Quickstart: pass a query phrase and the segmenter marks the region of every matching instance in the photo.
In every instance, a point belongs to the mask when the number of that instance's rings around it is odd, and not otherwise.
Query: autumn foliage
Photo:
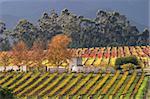
[[[18,66],[19,67],[27,63],[28,59],[28,49],[26,45],[23,41],[20,41],[14,45],[11,53],[12,53],[13,63],[14,64]]]
[[[20,41],[14,45],[11,51],[2,55],[1,56],[0,60],[2,65],[6,67],[7,66],[9,66],[10,58],[13,66],[14,65],[15,65],[19,67],[20,69],[20,67],[25,65],[29,67],[39,67],[37,68],[44,66],[43,61],[48,60],[48,63],[52,65],[50,66],[60,66],[65,63],[66,65],[68,62],[68,60],[70,60],[72,56],[72,54],[71,50],[68,50],[68,45],[70,44],[71,40],[71,38],[69,36],[62,34],[58,35],[57,35],[52,38],[48,45],[47,50],[44,50],[43,42],[39,40],[36,40],[33,44],[31,49],[28,49],[27,45],[22,41]]]
[[[7,67],[10,63],[10,55],[6,52],[2,52],[0,59],[0,63],[3,67],[4,65],[5,70],[4,68],[4,72],[6,69],[6,65]]]
[[[72,56],[72,53],[69,49],[68,51],[68,46],[71,41],[71,38],[66,35],[62,34],[58,34],[60,35],[57,35],[54,37],[52,39],[49,43],[48,46],[47,55],[48,59],[50,62],[51,63],[57,65],[55,66],[60,66],[64,61],[66,64],[67,60],[70,60]]]
[[[44,53],[44,48],[43,50],[44,46],[43,48],[43,42],[38,40],[34,42],[31,50],[28,55],[29,55],[29,60],[33,62],[35,65],[33,65],[37,67],[41,66],[43,60],[44,60],[46,53]]]

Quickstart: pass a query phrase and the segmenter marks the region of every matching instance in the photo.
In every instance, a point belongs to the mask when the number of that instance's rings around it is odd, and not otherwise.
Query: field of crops
[[[108,71],[104,72],[106,73],[100,72],[95,74],[93,73],[60,73],[56,72],[56,73],[34,71],[34,72],[29,71],[27,72],[14,71],[8,72],[0,72],[0,86],[3,88],[7,88],[12,90],[15,95],[21,99],[127,99],[131,98],[136,99],[145,99],[146,93],[148,93],[148,84],[150,77],[146,76],[144,72],[142,73],[135,70],[132,73],[127,71],[123,72],[121,72],[118,70],[113,74]],[[85,48],[71,49],[73,52],[75,57],[82,57],[82,64],[86,66],[115,66],[115,60],[119,57],[134,55],[138,58],[144,63],[144,67],[149,68],[150,66],[150,46],[126,46],[122,47],[113,47],[91,48]]]
[[[115,60],[119,57],[129,56],[133,55],[138,57],[137,58],[141,60],[144,64],[143,67],[149,67],[150,65],[150,46],[125,46],[121,47],[103,47],[89,48],[85,48],[69,49],[73,52],[73,56],[76,57],[82,57],[82,64],[86,66],[115,66]],[[43,60],[43,65],[49,66],[53,66],[56,64],[52,64],[47,61],[48,60]],[[31,65],[31,68],[33,64],[34,66],[34,62],[30,61],[29,60],[29,64]],[[60,65],[64,66],[68,66],[68,63],[63,63]],[[10,65],[13,65],[13,63],[10,59]],[[2,54],[6,52],[1,52],[0,54],[0,58]],[[1,66],[1,62],[0,64]],[[10,53],[11,55],[11,52]]]
[[[148,85],[148,76],[145,76],[143,72],[143,74],[139,74],[135,71],[131,74],[127,73],[129,72],[125,72],[122,74],[119,72],[121,71],[117,71],[113,74],[108,73],[104,74],[95,74],[91,73],[87,74],[79,73],[78,74],[74,73],[61,73],[63,74],[53,73],[51,74],[47,72],[46,73],[42,73],[36,72],[38,73],[29,72],[25,73],[25,72],[7,72],[0,73],[0,84],[2,87],[12,89],[13,93],[19,97],[25,99],[33,99],[37,99],[42,96],[42,99],[80,99],[78,98],[87,99],[91,99],[89,98],[96,99],[101,99],[99,98],[108,99],[116,99],[120,98],[124,99],[129,99],[129,97],[133,97],[136,99],[142,99],[144,96],[146,92]]]
[[[150,65],[150,63],[148,63],[150,60],[150,46],[126,46],[122,47],[109,47],[93,48],[84,48],[72,49],[72,52],[73,50],[75,56],[82,57],[83,61],[82,62],[83,65],[90,66],[90,65],[97,66],[114,66],[116,58],[121,57],[133,55],[138,57],[144,64],[144,67],[146,67]]]

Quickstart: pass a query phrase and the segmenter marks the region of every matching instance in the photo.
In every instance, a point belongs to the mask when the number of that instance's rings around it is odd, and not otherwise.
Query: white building
[[[80,57],[75,57],[77,58],[72,58],[69,63],[69,70],[76,72],[79,72],[83,70],[84,69],[82,63],[82,58]]]
[[[16,71],[19,70],[18,66],[6,66],[6,71],[12,70]],[[25,66],[21,66],[20,69],[20,71],[27,71],[27,67]],[[1,72],[5,70],[5,67],[4,66],[0,66],[0,70]]]

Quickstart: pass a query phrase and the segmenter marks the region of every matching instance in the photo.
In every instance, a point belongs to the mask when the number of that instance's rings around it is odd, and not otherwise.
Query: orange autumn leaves
[[[67,35],[59,34],[61,35],[58,35],[52,38],[52,39],[48,46],[48,48],[47,52],[48,50],[47,54],[48,52],[47,56],[50,62],[51,63],[56,65],[59,66],[63,63],[67,63],[67,60],[70,59],[71,59],[72,55],[72,53],[69,49],[68,51],[68,46],[71,41],[71,37],[70,39]]]
[[[10,57],[11,57],[8,53],[4,52],[0,55],[0,63],[3,67],[4,65],[4,70],[5,72],[6,68],[10,63]]]
[[[21,41],[17,43],[13,46],[11,53],[13,60],[13,64],[18,66],[19,67],[23,65],[28,58],[28,53],[27,55],[28,51],[26,44],[22,41]]]
[[[72,55],[72,53],[69,49],[68,51],[68,45],[70,44],[71,40],[71,38],[66,35],[62,34],[61,34],[54,36],[50,42],[48,43],[47,50],[44,50],[43,43],[43,42],[38,40],[34,42],[32,48],[29,49],[23,41],[20,41],[14,45],[11,51],[7,53],[10,53],[11,57],[13,60],[13,64],[18,66],[19,67],[25,65],[31,67],[35,66],[38,67],[43,65],[42,62],[42,61],[47,60],[49,61],[49,63],[55,66],[61,66],[62,63],[67,63],[67,61],[71,59]]]
[[[30,52],[29,53],[29,61],[31,61],[35,64],[31,64],[34,66],[36,65],[36,67],[38,67],[42,65],[42,61],[46,58],[47,53],[44,53],[44,49],[43,42],[41,41],[35,41],[33,44],[33,45]],[[31,67],[32,67],[32,66],[31,65]]]

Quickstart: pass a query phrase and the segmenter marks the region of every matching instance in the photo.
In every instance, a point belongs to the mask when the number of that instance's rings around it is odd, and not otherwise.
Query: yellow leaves
[[[117,85],[114,89],[112,93],[113,94],[115,94],[121,86],[127,77],[128,73],[129,72],[125,72],[122,77],[121,79]]]
[[[103,58],[101,64],[101,66],[108,66],[109,60],[109,58]]]
[[[46,60],[44,60],[43,59],[42,64],[45,65],[49,62],[46,58]]]
[[[109,65],[111,66],[115,66],[115,64],[116,58],[111,58],[110,61]]]
[[[9,52],[1,52],[0,55],[0,66],[8,64],[13,65],[28,65],[26,66],[32,65],[33,67],[33,63],[38,66],[40,65],[49,66],[67,66],[72,57],[82,57],[82,63],[83,65],[92,66],[90,65],[97,66],[115,66],[115,61],[117,57],[122,57],[132,55],[132,54],[137,55],[138,59],[141,60],[141,64],[140,65],[142,68],[148,66],[150,63],[149,61],[150,59],[147,54],[144,53],[141,46],[130,47],[126,46],[122,47],[115,47],[109,48],[111,47],[93,48],[82,48],[74,49],[76,48],[70,49],[68,49],[68,45],[70,41],[70,39],[68,36],[64,35],[57,35],[57,36],[53,38],[53,40],[49,43],[48,50],[43,51],[42,44],[35,43],[31,50],[29,51],[26,47],[25,43],[22,42],[22,41],[18,43],[14,46],[13,50]],[[109,52],[111,56],[106,58],[105,56],[107,56],[105,51]],[[87,51],[90,54],[84,55]],[[145,48],[149,47],[147,46],[143,47]],[[93,57],[93,53],[95,53],[94,55]],[[32,61],[32,63],[29,62]],[[8,57],[7,55],[8,53]]]
[[[85,63],[88,58],[82,58],[82,64],[86,64]]]
[[[134,69],[135,67],[135,65],[130,63],[126,63],[128,64],[124,64],[120,67],[122,68],[126,71],[127,70]]]
[[[113,75],[113,77],[110,82],[111,83],[108,83],[106,87],[102,90],[102,94],[106,94],[110,87],[113,85],[120,73],[120,71],[117,71],[115,75],[114,77]]]
[[[95,59],[96,58],[88,58],[88,59],[85,64],[87,66],[91,66]]]
[[[1,66],[8,66],[10,62],[10,56],[7,52],[3,52],[1,53],[0,62]]]
[[[51,67],[53,65],[50,63],[44,64],[48,67]]]
[[[63,63],[60,65],[64,67],[68,66],[68,63]]]
[[[95,62],[92,64],[95,66],[100,66],[100,65],[102,58],[96,58]]]
[[[132,75],[132,76],[130,80],[124,89],[123,93],[121,94],[126,94],[129,88],[133,82],[137,74],[135,70],[133,74]]]
[[[10,63],[9,66],[14,66],[14,64],[12,63]]]
[[[133,95],[136,94],[144,78],[144,73],[143,73],[140,78],[140,79],[136,85],[134,91],[133,90]]]
[[[100,81],[91,93],[91,94],[95,94],[97,91],[98,90],[102,87],[102,85],[106,82],[110,75],[111,74],[106,74],[104,78]]]
[[[48,66],[49,67],[54,66],[54,67],[58,65],[54,64],[53,65],[50,61],[49,63],[49,60],[45,59],[47,60],[43,60],[42,63],[42,65]],[[68,66],[68,63],[64,62],[60,65],[64,67]]]
[[[43,48],[43,42],[41,41],[35,41],[33,44],[31,53],[30,54],[31,56],[29,60],[34,61],[32,62],[36,63],[36,66],[41,66],[42,62],[45,57],[44,48],[43,50],[44,46]]]

